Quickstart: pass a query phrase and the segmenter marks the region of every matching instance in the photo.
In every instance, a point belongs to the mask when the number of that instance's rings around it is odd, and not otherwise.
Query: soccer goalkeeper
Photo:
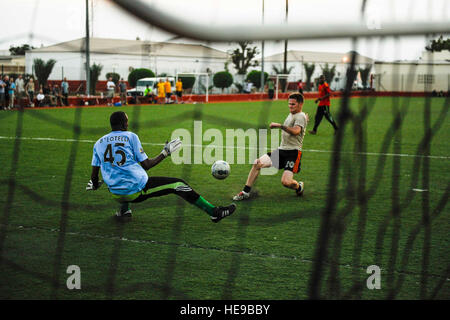
[[[95,144],[93,150],[91,179],[85,190],[97,190],[102,183],[99,179],[100,169],[104,181],[115,200],[121,204],[116,214],[118,218],[131,217],[130,203],[141,202],[149,198],[162,196],[170,194],[175,194],[208,213],[212,222],[217,222],[233,213],[237,207],[233,204],[225,207],[217,207],[211,204],[196,192],[182,179],[169,177],[149,177],[145,171],[155,166],[181,147],[181,141],[177,139],[167,142],[159,155],[149,159],[143,149],[138,136],[128,130],[128,117],[124,111],[114,112],[110,117],[112,131],[98,140]]]

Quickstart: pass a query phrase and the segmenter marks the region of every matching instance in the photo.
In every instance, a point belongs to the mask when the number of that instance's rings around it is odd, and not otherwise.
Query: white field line
[[[70,236],[113,241],[117,241],[164,246],[173,246],[200,250],[215,251],[222,253],[239,254],[257,257],[266,258],[288,260],[297,260],[300,262],[312,264],[313,260],[292,255],[293,256],[285,255],[277,255],[269,253],[259,252],[249,250],[245,251],[223,249],[190,244],[186,243],[179,244],[155,240],[132,239],[109,235],[102,235],[79,232],[65,232],[65,234]],[[60,229],[54,228],[51,229],[47,228],[33,226],[9,225],[8,227],[15,230],[24,231],[37,231],[55,233],[60,233]],[[341,263],[340,266],[347,269],[352,269],[354,268],[366,270],[366,268],[362,266],[353,267],[349,264]],[[419,274],[412,272],[404,272],[395,270],[394,272],[399,274],[419,276]],[[430,276],[436,278],[444,278],[444,276],[435,274],[427,274]],[[450,281],[450,278],[446,278],[446,281]],[[6,225],[0,224],[1,227]]]
[[[380,156],[403,157],[422,158],[439,159],[443,159],[447,160],[450,159],[450,156],[437,156],[427,155],[405,154],[386,153],[366,152],[360,152],[342,151],[339,153],[348,154],[362,155],[373,156]],[[72,142],[89,143],[94,144],[97,140],[85,140],[53,138],[39,137],[14,137],[0,136],[0,139],[9,140],[24,140],[41,141],[64,142]],[[193,147],[208,147],[212,148],[215,147],[219,147],[231,149],[243,149],[247,150],[252,149],[260,149],[255,147],[224,146],[203,145],[189,144],[184,144],[184,146]],[[329,153],[335,153],[331,150],[326,150],[304,149],[303,152]],[[164,143],[156,143],[140,142],[144,145],[164,146]]]

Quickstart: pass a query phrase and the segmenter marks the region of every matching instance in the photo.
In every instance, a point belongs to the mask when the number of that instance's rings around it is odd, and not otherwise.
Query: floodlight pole
[[[284,45],[284,68],[283,72],[286,73],[287,71],[287,55],[288,41],[286,38]],[[288,21],[288,0],[286,0],[286,17],[285,15],[286,25]]]
[[[265,80],[264,73],[264,49],[265,43],[263,39],[262,43],[262,47],[261,56],[262,54],[261,63],[261,92],[264,93],[264,84]],[[264,0],[262,0],[262,24],[264,24]]]
[[[89,5],[88,0],[86,0],[86,34],[85,41],[86,39],[85,45],[86,53],[86,95],[89,96],[90,94],[90,58],[89,37]]]

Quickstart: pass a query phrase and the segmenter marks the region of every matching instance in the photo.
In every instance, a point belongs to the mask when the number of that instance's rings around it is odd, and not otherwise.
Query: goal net
[[[450,68],[449,52],[450,18],[448,1],[369,1],[266,1],[262,0],[186,1],[137,0],[86,1],[87,8],[64,3],[64,10],[47,17],[46,13],[56,8],[55,2],[42,0],[16,8],[29,29],[0,34],[2,82],[24,75],[27,91],[13,96],[11,113],[7,98],[1,100],[0,153],[2,159],[0,225],[0,299],[99,299],[209,300],[388,299],[449,299],[450,253],[448,244],[450,180],[449,110]],[[69,81],[69,101],[79,102],[89,82],[94,92],[109,94],[118,102],[119,92],[106,91],[109,78],[133,82],[131,72],[182,79],[184,105],[164,103],[149,105],[119,106],[129,115],[129,130],[138,133],[149,157],[156,156],[174,131],[183,133],[183,152],[179,158],[193,160],[178,166],[171,157],[150,171],[149,176],[176,176],[186,181],[216,204],[228,203],[245,185],[255,158],[277,149],[288,131],[275,128],[289,116],[288,94],[298,90],[297,81],[302,80],[305,100],[301,108],[309,120],[302,132],[303,142],[301,153],[272,175],[262,173],[251,189],[251,198],[237,204],[237,211],[218,225],[203,221],[193,207],[172,195],[135,204],[132,223],[115,223],[108,189],[86,195],[85,186],[90,178],[93,144],[110,130],[107,117],[120,105],[102,108],[79,106],[53,108],[53,99],[61,99],[54,87],[61,87],[64,77]],[[231,175],[225,180],[211,180],[208,158],[225,158],[245,157],[245,163],[231,163]],[[7,46],[13,41],[34,45],[10,57]],[[56,38],[55,26],[66,33],[84,26],[77,39]],[[250,72],[261,72],[253,78],[256,89],[247,94],[241,90]],[[305,183],[303,196],[298,198],[289,182],[289,177]],[[268,96],[264,75],[274,82],[275,98]],[[110,39],[113,31],[126,30],[126,39]],[[81,289],[77,289],[77,268],[81,268]],[[22,26],[4,16],[4,25]],[[100,20],[113,6],[115,15]],[[224,75],[218,89],[215,74]],[[27,104],[34,94],[35,108]],[[86,21],[79,19],[90,8]],[[125,33],[114,33],[119,38]]]
[[[209,96],[211,88],[211,84],[210,75],[207,73],[176,73],[176,80],[180,79],[183,84],[183,90],[187,98],[186,103],[198,102],[209,102]],[[195,97],[192,95],[196,95]],[[195,100],[194,102],[193,97]]]

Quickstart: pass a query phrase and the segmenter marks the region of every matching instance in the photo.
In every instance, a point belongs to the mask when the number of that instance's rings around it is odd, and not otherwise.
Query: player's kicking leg
[[[266,168],[271,167],[272,163],[270,156],[266,154],[261,157],[255,160],[254,164],[253,164],[248,176],[245,186],[244,186],[243,190],[233,197],[234,202],[235,201],[239,201],[247,199],[250,197],[250,192],[253,185],[259,175],[262,168]]]
[[[291,189],[295,190],[296,194],[300,197],[303,193],[304,187],[304,183],[301,181],[298,182],[292,178],[294,174],[292,171],[286,170],[285,170],[282,176],[281,181],[283,185],[284,186]]]

